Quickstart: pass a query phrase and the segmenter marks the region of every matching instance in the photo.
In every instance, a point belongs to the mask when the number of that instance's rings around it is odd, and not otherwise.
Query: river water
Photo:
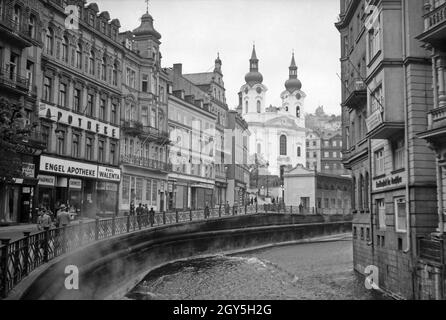
[[[183,300],[316,300],[372,300],[383,299],[381,295],[365,289],[364,280],[360,280],[353,270],[352,253],[352,240],[326,242],[275,247],[247,253],[230,256],[220,255],[208,258],[202,258],[172,263],[150,272],[125,298],[140,300],[174,299]]]

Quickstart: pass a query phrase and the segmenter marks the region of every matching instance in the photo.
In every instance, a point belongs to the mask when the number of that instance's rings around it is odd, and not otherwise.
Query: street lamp
[[[270,166],[269,162],[269,160],[266,164],[267,170],[266,175],[267,173],[267,194],[266,196],[268,199],[269,195],[269,164]]]

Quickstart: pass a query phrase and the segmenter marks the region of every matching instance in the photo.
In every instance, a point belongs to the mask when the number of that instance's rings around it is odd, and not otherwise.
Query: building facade
[[[286,90],[281,94],[282,104],[281,108],[271,107],[266,107],[266,93],[268,89],[263,83],[263,77],[259,70],[259,63],[254,46],[250,62],[250,71],[245,77],[246,83],[241,87],[239,95],[239,104],[242,110],[242,115],[249,125],[251,136],[249,140],[249,148],[251,152],[256,154],[267,161],[269,165],[269,174],[273,176],[281,176],[284,167],[296,166],[298,164],[306,165],[306,147],[305,140],[306,136],[305,125],[305,120],[303,112],[303,107],[306,94],[301,90],[302,84],[297,75],[297,68],[293,54],[292,60],[289,69],[289,78],[285,84]]]
[[[419,241],[419,260],[417,268],[417,273],[420,289],[418,299],[446,299],[444,270],[445,266],[444,260],[445,252],[441,250],[444,239],[446,207],[446,118],[446,79],[445,75],[446,69],[446,1],[426,1],[424,5],[424,31],[417,37],[430,54],[432,63],[432,89],[429,94],[433,94],[433,109],[427,113],[428,126],[426,131],[419,134],[420,138],[425,140],[430,148],[435,152],[436,158],[437,193],[438,227],[436,231]]]
[[[324,173],[336,175],[349,175],[348,171],[344,167],[342,161],[343,140],[340,132],[322,132],[320,145],[321,145],[320,159],[321,163],[321,167],[320,171]]]
[[[202,73],[184,74],[184,77],[187,79],[210,96],[210,111],[216,115],[215,134],[215,179],[214,202],[216,204],[226,204],[227,182],[226,175],[228,167],[226,165],[224,161],[225,155],[225,130],[228,125],[228,106],[226,102],[225,88],[222,69],[222,61],[218,54],[213,72]]]
[[[340,18],[336,26],[340,32],[342,45],[341,59],[343,91],[342,96],[343,159],[345,167],[351,171],[353,179],[352,196],[354,239],[354,269],[363,275],[367,266],[373,265],[379,268],[379,287],[400,297],[411,298],[415,297],[417,290],[414,279],[418,237],[435,229],[437,220],[434,155],[417,135],[427,129],[427,120],[424,115],[433,107],[432,94],[426,94],[426,89],[432,85],[432,78],[427,76],[431,69],[429,56],[414,38],[423,31],[422,6],[419,1],[343,1],[341,3]]]
[[[43,45],[42,31],[44,20],[44,5],[38,1],[27,2],[15,1],[1,1],[0,6],[0,86],[1,98],[6,99],[7,103],[20,106],[27,126],[37,122],[38,116],[38,90],[37,84],[40,80],[40,57]],[[18,141],[15,150],[15,155],[10,155],[9,161],[13,161],[13,157],[17,157],[23,166],[23,177],[15,179],[15,183],[0,187],[0,222],[28,223],[36,219],[36,209],[38,205],[37,188],[37,173],[40,153],[47,147],[38,129],[32,129],[31,135],[26,140]]]
[[[123,56],[122,91],[123,98],[121,112],[121,141],[120,158],[122,173],[122,181],[120,191],[120,212],[129,212],[132,202],[136,209],[139,204],[146,205],[158,212],[168,210],[172,200],[173,194],[172,186],[168,184],[168,164],[167,160],[169,139],[168,132],[167,98],[169,82],[167,73],[161,68],[160,40],[162,36],[154,29],[153,18],[148,12],[141,17],[141,25],[133,31],[120,34],[120,40],[125,48]]]
[[[167,69],[169,79],[172,84],[172,91],[168,97],[168,124],[172,145],[169,150],[169,159],[171,171],[168,175],[169,185],[172,185],[174,195],[172,209],[202,209],[207,205],[216,206],[215,187],[215,172],[214,168],[215,158],[215,125],[217,117],[210,109],[211,96],[183,76],[181,64],[175,64],[172,69]]]
[[[37,192],[39,205],[47,206],[54,211],[60,203],[67,204],[82,217],[94,217],[98,214],[115,214],[118,206],[118,192],[121,175],[118,163],[119,157],[121,86],[120,78],[121,74],[123,51],[117,37],[120,25],[118,19],[111,20],[108,12],[100,12],[98,6],[94,3],[87,5],[85,1],[73,1],[79,11],[79,29],[66,28],[65,1],[45,1],[41,12],[42,32],[40,36],[44,44],[41,56],[41,70],[37,70],[37,92],[39,103],[40,128],[42,136],[46,141],[47,148],[40,158],[38,174],[39,183]]]
[[[306,156],[307,160],[306,167],[307,168],[312,170],[321,171],[321,138],[318,132],[314,130],[307,129],[306,140]]]
[[[299,164],[297,167],[290,170],[284,174],[285,198],[285,203],[289,206],[295,207],[296,214],[301,205],[302,213],[323,214],[351,214],[351,179],[347,177],[343,177],[335,175],[322,173],[306,168]]]

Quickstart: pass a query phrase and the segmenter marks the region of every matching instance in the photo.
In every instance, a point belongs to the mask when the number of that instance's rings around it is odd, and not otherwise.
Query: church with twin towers
[[[280,95],[282,102],[278,107],[267,104],[267,96],[268,88],[263,82],[263,76],[259,70],[259,61],[254,44],[252,52],[249,71],[245,77],[245,83],[241,88],[239,94],[239,111],[248,124],[251,134],[249,140],[250,157],[256,155],[260,162],[267,165],[268,171],[267,175],[280,176],[281,170],[299,165],[306,166],[306,134],[304,110],[304,103],[306,95],[302,90],[302,84],[297,75],[297,67],[293,53],[289,69],[289,78],[285,83],[285,89]]]

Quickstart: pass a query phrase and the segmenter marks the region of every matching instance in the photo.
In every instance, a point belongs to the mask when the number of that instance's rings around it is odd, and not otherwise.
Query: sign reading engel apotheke
[[[40,161],[40,170],[42,171],[73,176],[82,177],[93,178],[97,178],[97,166],[86,163],[72,161],[44,156],[41,156]]]

